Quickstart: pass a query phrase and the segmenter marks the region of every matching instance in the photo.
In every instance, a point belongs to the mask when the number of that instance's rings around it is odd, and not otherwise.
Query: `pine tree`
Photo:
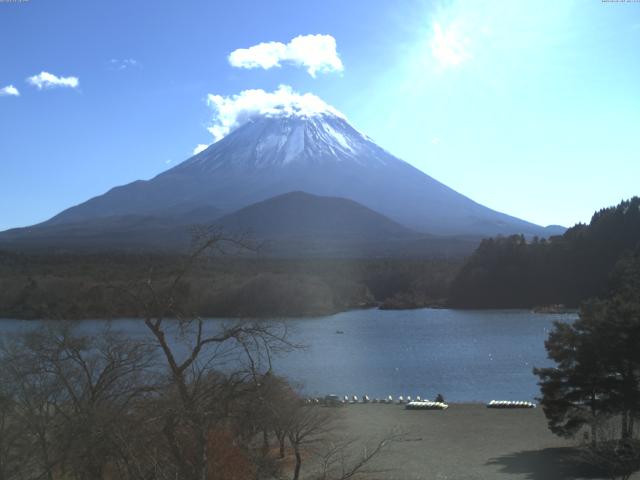
[[[534,369],[534,373],[539,376],[542,395],[541,402],[551,430],[558,435],[573,436],[585,426],[590,426],[592,433],[592,442],[596,442],[597,426],[601,420],[613,417],[619,418],[621,422],[621,439],[630,439],[633,434],[635,421],[640,414],[640,251],[633,255],[625,255],[616,266],[612,280],[613,289],[609,297],[603,300],[593,300],[583,304],[579,319],[572,324],[557,322],[545,345],[549,356],[557,365],[553,368]]]

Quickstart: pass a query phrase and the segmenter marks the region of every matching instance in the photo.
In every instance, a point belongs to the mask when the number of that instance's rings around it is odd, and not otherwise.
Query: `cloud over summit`
[[[286,44],[274,41],[261,43],[250,47],[234,50],[228,57],[229,63],[234,67],[250,69],[257,68],[269,69],[275,67],[279,67],[284,63],[305,67],[310,75],[315,78],[317,73],[341,72],[345,69],[337,53],[335,38],[330,35],[314,34],[310,35],[299,35]]]
[[[214,119],[212,124],[208,129],[216,142],[255,116],[262,115],[273,117],[286,116],[310,117],[325,114],[333,114],[344,118],[344,115],[315,95],[310,93],[300,94],[294,91],[290,86],[280,85],[278,89],[272,92],[267,92],[261,89],[244,90],[238,94],[227,96],[209,94],[207,100],[208,105],[214,109]]]

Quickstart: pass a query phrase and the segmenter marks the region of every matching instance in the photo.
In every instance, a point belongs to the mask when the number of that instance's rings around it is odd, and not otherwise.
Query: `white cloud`
[[[233,51],[228,57],[229,63],[234,67],[251,69],[252,68],[258,68],[269,69],[273,67],[280,67],[280,61],[287,57],[287,46],[279,42],[269,42],[259,44],[246,49],[238,49]]]
[[[433,34],[430,42],[430,46],[432,55],[439,65],[444,68],[456,66],[469,59],[470,55],[467,48],[467,42],[460,27],[457,23],[452,23],[445,27],[440,22],[434,22],[433,27]]]
[[[19,96],[20,94],[17,88],[12,85],[9,85],[2,88],[0,88],[0,96]]]
[[[311,117],[329,113],[344,118],[341,113],[318,97],[310,93],[300,94],[294,91],[290,86],[280,85],[278,89],[272,92],[267,92],[261,89],[245,90],[236,95],[224,96],[209,94],[206,102],[214,109],[214,122],[208,129],[216,142],[236,128],[258,115],[264,115],[272,117],[287,116]]]
[[[59,77],[53,74],[44,71],[39,74],[27,78],[27,82],[32,85],[37,87],[38,89],[60,87],[76,88],[79,84],[79,79],[73,76],[67,77]]]
[[[193,155],[200,153],[209,147],[209,145],[205,144],[198,144],[193,150]]]
[[[234,50],[228,57],[229,63],[234,67],[251,69],[256,68],[268,69],[281,66],[281,62],[306,67],[309,74],[313,77],[318,73],[340,72],[345,70],[336,50],[336,40],[330,35],[315,34],[317,35],[299,35],[286,44],[279,42],[266,42],[247,48]]]
[[[130,68],[135,68],[140,67],[140,63],[136,60],[132,58],[125,59],[111,59],[109,63],[110,67],[115,70],[124,70]]]

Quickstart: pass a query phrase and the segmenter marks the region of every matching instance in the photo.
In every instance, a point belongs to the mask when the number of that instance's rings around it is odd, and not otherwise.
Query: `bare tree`
[[[22,460],[16,475],[30,477],[52,479],[55,466],[63,460],[59,453],[54,451],[53,439],[56,435],[59,426],[56,414],[61,403],[62,387],[55,377],[44,370],[42,363],[26,345],[25,337],[12,341],[4,339],[2,347],[2,360],[0,368],[2,372],[2,382],[6,390],[10,389],[10,397],[6,399],[11,402],[11,410],[5,410],[6,422],[19,425],[19,437],[14,444],[13,454]]]
[[[6,381],[14,390],[13,398],[15,403],[13,420],[21,425],[25,432],[17,451],[21,458],[37,460],[23,463],[22,470],[35,478],[55,479],[57,473],[69,469],[81,478],[101,479],[105,466],[121,460],[122,451],[118,447],[115,432],[126,424],[132,403],[152,390],[150,385],[152,356],[148,347],[107,332],[89,337],[76,334],[71,324],[56,324],[42,330],[33,331],[4,347],[2,365]]]
[[[14,477],[20,470],[23,462],[17,454],[19,442],[21,441],[23,434],[22,426],[16,421],[17,405],[11,382],[7,381],[3,374],[5,372],[0,372],[0,480],[7,480]]]
[[[302,404],[299,401],[295,407],[290,408],[288,421],[285,429],[287,437],[293,449],[295,457],[295,463],[293,475],[293,480],[299,480],[303,458],[302,451],[304,447],[324,440],[324,436],[331,431],[335,418],[334,411],[316,404]]]
[[[167,288],[158,291],[151,273],[143,284],[127,289],[126,294],[142,308],[145,324],[153,336],[164,358],[168,369],[170,386],[173,390],[173,403],[169,402],[164,411],[164,424],[162,430],[170,450],[183,478],[197,480],[208,480],[208,451],[209,435],[212,429],[231,418],[231,403],[240,396],[247,395],[248,386],[261,370],[271,370],[271,355],[275,352],[291,348],[292,344],[286,340],[286,328],[264,322],[237,321],[220,325],[210,325],[195,313],[189,311],[183,298],[186,277],[210,252],[224,253],[231,249],[251,249],[252,245],[240,238],[227,236],[215,230],[210,230],[198,238],[193,252],[177,272]],[[231,371],[224,375],[218,374],[233,363]]]
[[[377,474],[387,471],[382,469],[370,469],[370,463],[377,457],[392,443],[406,440],[405,434],[398,432],[391,432],[372,446],[364,446],[361,450],[361,454],[355,453],[357,441],[354,439],[343,439],[327,442],[326,446],[321,450],[317,454],[320,460],[321,469],[321,473],[317,476],[317,480],[346,480],[368,475]]]
[[[372,460],[377,457],[392,443],[402,441],[406,438],[405,434],[400,432],[392,432],[372,444],[365,445],[360,449],[356,448],[359,442],[355,439],[345,438],[339,434],[339,423],[340,419],[339,410],[316,404],[304,404],[298,398],[297,402],[285,404],[289,419],[286,428],[287,437],[292,447],[295,457],[294,469],[292,479],[296,480],[300,479],[302,463],[307,453],[316,457],[317,462],[308,478],[320,480],[345,480],[383,471],[379,469],[375,470],[369,468]]]
[[[262,382],[262,389],[261,393],[263,400],[263,407],[261,411],[263,426],[266,430],[273,432],[276,438],[278,445],[278,455],[281,459],[285,457],[285,452],[287,436],[287,431],[291,421],[290,413],[299,407],[300,403],[300,398],[289,383],[283,379],[274,375],[266,375]]]

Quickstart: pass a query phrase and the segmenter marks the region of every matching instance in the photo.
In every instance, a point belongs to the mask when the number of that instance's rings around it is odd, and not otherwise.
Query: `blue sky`
[[[571,224],[589,219],[593,211],[640,193],[640,2],[564,1],[320,1],[186,1],[182,2],[25,0],[0,3],[0,192],[0,229],[36,223],[117,185],[151,177],[189,157],[196,145],[214,141],[208,129],[215,120],[207,95],[229,96],[251,88],[274,92],[282,83],[301,93],[313,93],[346,115],[350,122],[383,147],[451,187],[485,205],[540,224]],[[266,42],[290,42],[294,37],[311,34],[330,35],[334,39],[342,67],[310,75],[307,68],[288,60],[273,68],[234,68],[227,58],[232,51]],[[39,76],[43,71],[56,77]]]

